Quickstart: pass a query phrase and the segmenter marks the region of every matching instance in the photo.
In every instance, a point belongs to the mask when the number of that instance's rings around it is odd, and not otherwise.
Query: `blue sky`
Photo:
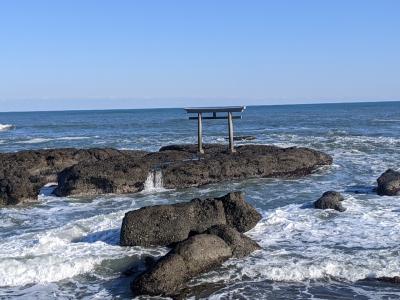
[[[119,1],[85,0],[45,1],[1,0],[0,5],[0,111],[19,110],[159,107],[177,107],[189,105],[264,104],[400,100],[400,1],[375,0],[287,1],[283,0],[269,1],[201,0]]]

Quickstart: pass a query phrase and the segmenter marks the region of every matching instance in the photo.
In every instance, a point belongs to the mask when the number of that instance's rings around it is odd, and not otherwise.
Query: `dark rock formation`
[[[146,153],[142,151],[121,151],[113,149],[53,149],[51,150],[41,150],[23,151],[16,153],[4,153],[0,154],[0,205],[5,205],[16,204],[20,202],[36,200],[40,189],[47,183],[57,181],[57,174],[64,169],[83,161],[90,163],[96,163],[111,158],[124,158],[128,159],[142,156]]]
[[[126,213],[122,223],[120,244],[124,246],[146,246],[161,245],[163,246],[182,241],[188,238],[191,233],[200,233],[212,226],[216,224],[226,224],[225,214],[223,205],[221,201],[215,201],[212,199],[194,199],[190,202],[171,205],[159,205],[146,207]]]
[[[382,196],[385,195],[390,196],[394,196],[400,194],[400,172],[394,171],[393,169],[389,169],[381,175],[377,180],[378,185],[377,189],[377,193]]]
[[[240,258],[247,256],[251,253],[262,248],[254,241],[242,233],[239,232],[235,229],[227,225],[215,225],[207,230],[205,233],[216,235],[222,239],[228,244],[232,251],[233,257]]]
[[[82,162],[63,170],[58,176],[58,186],[55,190],[56,196],[79,195],[91,195],[113,193],[123,194],[126,193],[134,193],[142,190],[146,179],[150,170],[150,166],[142,163],[140,159],[130,159],[118,157],[105,160],[97,163],[89,162]]]
[[[314,203],[314,207],[318,209],[334,209],[341,212],[345,211],[346,209],[342,206],[341,201],[345,200],[344,199],[343,197],[340,193],[333,191],[327,191]]]
[[[159,295],[168,296],[175,295],[179,290],[183,288],[185,283],[193,277],[210,270],[218,266],[232,256],[232,250],[222,239],[217,236],[209,234],[200,234],[191,237],[180,243],[164,257],[159,260],[153,268],[138,277],[131,285],[132,291],[137,295],[145,294],[148,295]]]
[[[238,180],[254,177],[296,177],[309,174],[322,165],[332,164],[332,158],[321,152],[304,148],[281,148],[273,146],[257,145],[238,146],[236,153],[230,154],[225,145],[204,145],[205,154],[198,156],[196,145],[172,145],[161,148],[159,152],[149,153],[141,151],[121,151],[113,149],[59,149],[0,154],[0,205],[15,204],[22,201],[31,200],[36,200],[40,188],[48,182],[58,181],[58,187],[55,192],[59,196],[76,195],[87,195],[109,193],[130,193],[142,190],[148,171],[155,168],[162,169],[164,188],[183,188],[230,180]]]
[[[281,148],[273,146],[259,145],[246,145],[236,147],[236,153],[232,154],[227,152],[226,147],[219,145],[207,145],[204,147],[205,153],[200,160],[186,161],[179,161],[166,165],[162,166],[164,185],[167,188],[181,188],[219,182],[229,180],[241,180],[246,178],[265,177],[277,178],[282,177],[286,178],[303,176],[312,173],[318,166],[332,164],[332,158],[325,154],[311,149],[291,147],[292,148]],[[195,153],[197,152],[195,145],[175,145],[161,148],[161,152],[171,150]]]
[[[157,168],[162,164],[167,164],[176,161],[182,161],[194,158],[193,154],[177,151],[166,151],[162,153],[158,152],[150,153],[135,157],[128,156],[118,157],[113,157],[102,161],[90,162],[83,161],[62,171],[58,177],[58,187],[54,193],[59,196],[78,195],[91,195],[113,193],[119,194],[134,193],[143,190],[145,181],[149,173],[152,169]]]
[[[137,277],[131,284],[132,291],[137,295],[152,295],[175,296],[185,287],[185,283],[195,276],[208,271],[218,266],[223,262],[231,257],[240,258],[244,257],[256,250],[261,249],[259,245],[248,237],[241,233],[254,227],[261,218],[260,214],[250,205],[246,203],[241,192],[233,192],[222,197],[210,199],[194,199],[187,203],[151,206],[126,213],[122,223],[121,234],[121,244],[134,246],[170,245],[174,247],[169,253],[158,261],[146,271]]]
[[[396,284],[400,284],[400,276],[396,276],[392,277],[381,277],[375,278],[379,281],[390,283]]]
[[[223,203],[225,214],[226,220],[226,224],[237,229],[240,232],[246,232],[255,227],[258,222],[261,218],[261,216],[255,209],[255,208],[245,201],[243,193],[239,192],[231,192],[219,198],[216,198],[217,201],[221,201]]]
[[[159,205],[146,207],[126,213],[122,223],[120,241],[121,245],[128,246],[147,246],[158,245],[165,246],[185,240],[192,234],[201,233],[214,225],[225,224],[235,228],[240,232],[244,232],[249,230],[254,227],[261,218],[260,214],[249,204],[245,202],[243,194],[239,192],[234,192],[219,198],[207,199],[194,199],[189,202],[170,205]]]

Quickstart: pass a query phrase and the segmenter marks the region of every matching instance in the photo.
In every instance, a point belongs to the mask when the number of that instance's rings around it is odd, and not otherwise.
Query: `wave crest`
[[[15,128],[15,126],[10,124],[0,124],[0,131],[7,131]]]

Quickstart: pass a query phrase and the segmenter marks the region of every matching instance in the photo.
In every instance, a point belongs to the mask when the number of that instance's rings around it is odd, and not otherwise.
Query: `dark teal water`
[[[398,168],[400,156],[400,102],[374,103],[277,106],[248,107],[241,120],[235,120],[234,127],[236,135],[252,135],[256,137],[254,143],[310,147],[327,152],[335,158],[333,166],[321,169],[311,176],[297,180],[277,180],[261,179],[226,183],[178,191],[165,191],[158,189],[134,195],[114,195],[90,198],[57,198],[41,195],[36,205],[0,209],[0,297],[26,298],[130,298],[129,279],[120,275],[125,266],[141,259],[145,255],[161,255],[168,249],[123,248],[118,246],[119,226],[126,211],[147,205],[185,201],[198,196],[220,195],[228,191],[239,189],[245,192],[248,200],[263,214],[263,219],[249,234],[261,244],[262,250],[243,260],[230,260],[219,269],[192,280],[191,285],[206,287],[196,289],[194,297],[223,299],[400,299],[400,287],[361,279],[400,275],[400,197],[378,197],[372,191],[377,177],[389,167]],[[159,109],[153,110],[78,111],[64,112],[0,113],[0,124],[13,126],[0,126],[0,152],[59,147],[114,147],[122,149],[156,150],[163,145],[196,142],[196,121],[189,121],[182,109]],[[344,193],[346,212],[318,211],[308,207],[325,191],[331,189]],[[227,124],[225,120],[205,120],[204,125],[204,141],[226,143]]]

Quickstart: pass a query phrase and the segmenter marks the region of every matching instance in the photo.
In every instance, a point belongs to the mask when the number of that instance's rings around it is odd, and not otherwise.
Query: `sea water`
[[[400,168],[400,102],[377,103],[248,107],[241,120],[234,120],[235,135],[254,135],[256,140],[242,143],[274,144],[280,146],[304,146],[323,151],[333,156],[334,162],[332,166],[322,168],[310,176],[299,179],[254,179],[180,190],[163,190],[161,173],[149,174],[147,190],[137,194],[58,198],[45,193],[39,196],[39,203],[0,208],[0,298],[70,299],[75,298],[120,299],[131,298],[129,287],[131,278],[123,272],[132,265],[139,271],[145,267],[142,262],[145,256],[159,257],[167,252],[167,248],[122,247],[118,246],[121,222],[125,212],[145,206],[181,202],[197,197],[219,196],[234,190],[244,190],[247,200],[261,212],[263,220],[247,234],[261,245],[262,249],[243,259],[231,259],[219,268],[194,279],[189,283],[193,287],[192,298],[235,299],[400,299],[400,287],[363,278],[400,275],[400,197],[379,197],[373,191],[377,177],[388,168]],[[155,151],[160,147],[168,144],[196,142],[196,122],[189,120],[182,109],[158,109],[152,110],[79,111],[63,112],[0,113],[0,124],[6,125],[0,132],[0,152],[58,147],[109,147]],[[345,212],[312,209],[312,204],[325,190],[337,190],[344,195]],[[226,143],[227,120],[204,120],[204,142]]]

